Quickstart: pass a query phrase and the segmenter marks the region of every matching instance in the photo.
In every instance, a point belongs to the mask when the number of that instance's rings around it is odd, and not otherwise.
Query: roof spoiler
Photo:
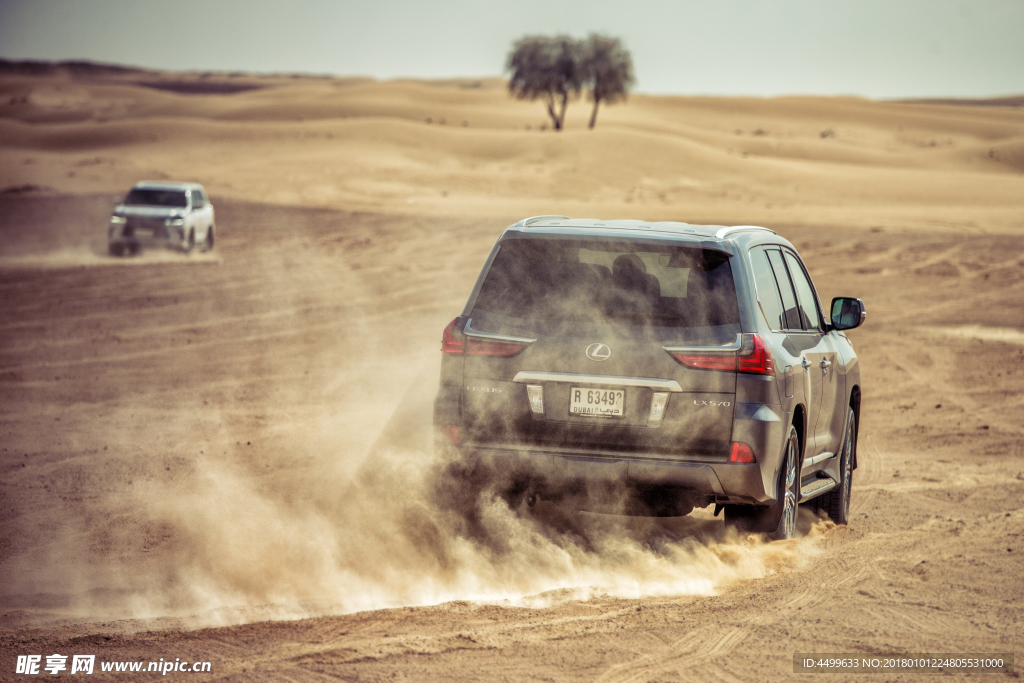
[[[536,216],[523,219],[516,223],[514,227],[527,227],[533,224],[547,220],[568,220],[570,217],[558,215],[543,215],[541,216]]]
[[[777,234],[773,230],[759,226],[733,226],[731,227],[725,227],[720,229],[715,233],[715,237],[721,239],[734,232],[747,231],[755,230],[756,231],[766,231],[772,234]]]

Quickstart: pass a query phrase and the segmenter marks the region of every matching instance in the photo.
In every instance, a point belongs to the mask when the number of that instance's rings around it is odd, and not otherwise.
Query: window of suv
[[[155,189],[133,188],[124,200],[125,206],[152,206],[175,207],[187,207],[188,203],[186,193],[182,190],[171,190]]]
[[[783,253],[796,291],[804,329],[809,330],[820,331],[821,327],[819,314],[813,289],[802,265],[797,257],[790,251],[784,249]]]
[[[780,251],[776,249],[770,249],[766,252],[782,297],[784,325],[782,329],[791,330],[804,330],[794,290]]]
[[[769,324],[770,329],[780,331],[785,328],[783,304],[773,270],[769,262],[767,253],[762,247],[751,252],[751,260],[757,294],[761,308]]]
[[[738,303],[728,254],[719,251],[688,247],[622,242],[530,238],[509,239],[502,242],[481,287],[473,310],[513,318],[567,322],[620,323],[678,328],[708,327],[739,324]]]
[[[204,194],[199,190],[195,189],[191,191],[192,203],[194,209],[203,208],[206,204]]]

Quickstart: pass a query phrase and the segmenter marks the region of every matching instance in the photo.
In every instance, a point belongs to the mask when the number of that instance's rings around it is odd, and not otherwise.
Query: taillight
[[[484,341],[480,341],[473,339],[469,339],[466,345],[465,353],[468,355],[480,355],[498,357],[510,357],[517,354],[527,347],[524,344]]]
[[[775,375],[773,359],[763,339],[758,334],[744,334],[742,347],[737,358],[737,371],[745,373],[767,375]]]
[[[513,342],[487,341],[471,338],[467,338],[459,324],[460,319],[456,318],[443,331],[441,351],[446,354],[461,355],[472,355],[498,357],[511,357],[525,349],[527,345]]]
[[[454,424],[449,425],[445,425],[442,430],[445,440],[451,445],[460,446],[460,433],[459,426]]]
[[[740,442],[733,442],[729,461],[735,463],[752,463],[757,462],[752,448],[748,444]]]
[[[725,354],[704,354],[682,353],[670,353],[676,360],[686,366],[700,369],[730,371],[736,371],[736,357],[733,353]]]
[[[770,375],[774,375],[774,367],[771,355],[764,341],[758,334],[742,334],[742,344],[738,353],[726,353],[715,351],[701,353],[692,351],[678,352],[669,352],[677,361],[686,366],[700,369]]]
[[[443,330],[441,351],[446,354],[463,354],[465,350],[465,338],[460,329],[455,329],[460,320],[457,317]]]

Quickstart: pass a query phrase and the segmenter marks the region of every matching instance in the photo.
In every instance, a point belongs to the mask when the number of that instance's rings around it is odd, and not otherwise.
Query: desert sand
[[[98,661],[210,660],[213,680],[418,680],[791,681],[794,653],[1022,653],[1024,580],[1024,110],[1020,98],[975,102],[879,102],[850,97],[722,98],[632,96],[626,104],[602,108],[595,131],[586,130],[587,105],[570,106],[566,132],[551,132],[540,104],[512,101],[498,78],[435,82],[214,74],[169,74],[95,67],[29,69],[4,65],[0,78],[0,680],[13,679],[18,654],[96,654]],[[821,296],[861,296],[869,312],[866,326],[850,333],[863,362],[863,420],[850,526],[837,527],[802,510],[800,539],[774,543],[730,531],[705,508],[685,518],[657,520],[584,514],[568,523],[557,509],[512,510],[495,499],[476,500],[488,537],[467,537],[432,452],[429,422],[443,326],[458,313],[492,243],[505,226],[527,215],[550,214],[769,226],[798,245]],[[106,256],[106,220],[114,200],[140,179],[201,181],[217,211],[218,245],[210,254],[151,251],[124,260]],[[842,680],[915,680],[924,674],[860,674]]]

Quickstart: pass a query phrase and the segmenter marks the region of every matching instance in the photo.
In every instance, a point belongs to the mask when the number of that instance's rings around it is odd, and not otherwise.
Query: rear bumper
[[[504,478],[535,480],[550,488],[575,489],[580,485],[599,484],[609,488],[669,488],[685,491],[688,496],[726,504],[769,504],[774,503],[784,444],[793,415],[782,412],[781,405],[740,403],[736,407],[731,439],[751,445],[758,461],[750,464],[732,463],[724,459],[695,454],[666,455],[662,453],[581,452],[553,446],[470,443],[459,448],[465,457],[481,459]],[[457,424],[457,410],[444,408],[457,405],[440,393],[435,408],[435,425]]]
[[[763,503],[769,501],[774,493],[766,494],[760,465],[701,460],[668,460],[631,454],[627,457],[590,456],[547,450],[466,446],[463,451],[479,459],[502,475],[512,478],[536,480],[549,488],[575,488],[580,484],[598,484],[613,488],[638,489],[663,487],[683,490],[694,498],[702,498],[721,503]]]

